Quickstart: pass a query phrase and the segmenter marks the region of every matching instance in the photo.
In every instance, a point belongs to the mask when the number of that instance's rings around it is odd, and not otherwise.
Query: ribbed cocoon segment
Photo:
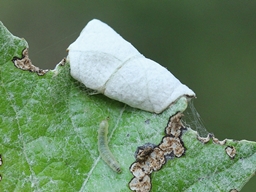
[[[149,59],[145,58],[135,58],[124,64],[112,77],[106,84],[106,89],[104,93],[107,96],[111,98],[119,101],[124,102],[130,106],[152,112],[159,113],[165,109],[178,98],[183,95],[191,95],[194,93],[184,85],[180,83],[180,81],[171,74],[168,70],[157,63]]]
[[[101,93],[104,93],[106,83],[116,71],[120,68],[122,63],[116,58],[112,56],[107,54],[94,51],[88,51],[81,54],[82,52],[75,51],[71,51],[68,56],[70,61],[71,71],[71,75],[77,80],[81,82],[87,87],[96,90]]]
[[[95,51],[100,53],[104,53],[116,58],[122,62],[123,62],[137,55],[141,55],[136,48],[134,48],[132,44],[125,40],[111,28],[106,24],[96,19],[93,19],[87,24],[76,41],[69,46],[68,50],[84,52],[91,51]]]
[[[76,79],[81,82],[87,87],[98,91],[111,98],[127,104],[132,107],[138,108],[150,112],[161,113],[180,97],[186,95],[184,96],[194,97],[195,93],[176,78],[165,68],[153,61],[146,58],[141,54],[130,43],[125,40],[111,28],[106,24],[94,19],[87,24],[76,41],[70,45],[68,49],[69,53],[68,58],[70,62],[71,70],[71,75]]]

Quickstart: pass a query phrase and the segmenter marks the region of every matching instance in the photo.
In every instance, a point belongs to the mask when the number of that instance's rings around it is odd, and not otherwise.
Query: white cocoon
[[[111,28],[106,24],[98,20],[94,19],[87,24],[75,42],[68,47],[68,59],[70,63],[72,77],[81,82],[87,87],[96,90],[110,98],[114,99],[136,108],[151,112],[160,113],[167,108],[180,97],[183,96],[195,97],[195,93],[171,74],[168,70],[157,63],[145,57],[141,54],[130,43],[125,40]]]

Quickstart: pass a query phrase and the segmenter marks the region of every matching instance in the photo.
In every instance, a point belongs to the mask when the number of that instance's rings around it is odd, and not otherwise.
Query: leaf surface
[[[132,108],[99,94],[91,95],[91,91],[73,79],[70,75],[68,62],[63,66],[58,65],[55,69],[48,72],[42,76],[16,68],[11,60],[16,57],[21,58],[23,50],[28,46],[25,40],[14,36],[0,22],[0,152],[3,162],[0,171],[2,178],[0,182],[0,191],[129,191],[128,183],[133,177],[129,170],[130,165],[135,161],[134,154],[138,146],[142,146],[146,143],[152,143],[157,145],[161,142],[169,117],[187,108],[186,98],[181,98],[169,109],[158,115]],[[256,171],[256,143],[247,141],[236,141],[228,140],[225,145],[216,144],[211,140],[205,145],[197,139],[197,133],[188,128],[181,137],[186,149],[185,155],[168,161],[161,170],[151,173],[152,191],[228,191],[232,189],[240,189]],[[100,157],[97,145],[97,133],[100,122],[109,117],[109,132],[108,137],[110,149],[121,165],[122,173],[118,174],[111,170]],[[234,146],[236,150],[236,155],[233,159],[228,156],[225,150],[226,146]]]

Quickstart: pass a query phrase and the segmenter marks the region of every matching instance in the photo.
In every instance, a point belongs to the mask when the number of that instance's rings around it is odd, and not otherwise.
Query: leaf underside
[[[164,130],[170,116],[185,109],[187,105],[186,101],[183,97],[175,103],[172,107],[163,113],[158,115],[135,109],[99,94],[91,95],[89,90],[70,76],[68,62],[63,66],[59,66],[42,76],[16,68],[11,60],[15,57],[22,57],[22,51],[28,46],[25,40],[13,36],[0,22],[0,152],[3,162],[0,171],[2,178],[0,182],[0,191],[104,191],[108,189],[112,191],[130,191],[128,185],[133,176],[129,170],[130,165],[135,161],[134,154],[138,146],[148,143],[159,144],[164,134]],[[185,153],[182,157],[169,160],[159,171],[151,173],[152,191],[228,191],[232,189],[240,190],[256,171],[256,142],[228,140],[224,145],[217,144],[211,140],[205,144],[198,140],[196,132],[188,128],[181,137],[186,149]],[[109,116],[109,147],[121,166],[122,174],[117,174],[108,167],[100,158],[97,145],[97,132],[100,122]],[[236,154],[233,159],[228,156],[225,150],[226,146],[233,146],[236,150]]]

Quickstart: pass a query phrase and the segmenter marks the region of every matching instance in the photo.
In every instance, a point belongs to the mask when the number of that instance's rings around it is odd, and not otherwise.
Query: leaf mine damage
[[[154,148],[156,145],[150,143],[146,143],[145,145],[138,147],[135,153],[135,155],[136,161],[141,162],[146,161],[151,153],[152,151],[153,153]]]
[[[41,76],[42,75],[44,75],[47,71],[48,73],[48,70],[44,70],[37,67],[33,65],[30,59],[29,58],[28,54],[28,50],[26,47],[22,52],[22,58],[14,57],[12,61],[13,61],[14,65],[18,68],[26,71],[34,72]]]
[[[227,141],[225,138],[223,141],[220,141],[216,138],[215,138],[213,134],[209,133],[206,138],[205,138],[198,136],[197,139],[203,143],[205,144],[209,142],[212,138],[213,143],[221,145],[225,145]],[[227,146],[225,149],[227,155],[232,159],[234,159],[236,154],[236,148],[233,146]]]
[[[135,155],[136,160],[130,167],[130,171],[134,176],[130,182],[129,181],[129,186],[131,190],[138,192],[146,192],[150,191],[152,186],[150,178],[150,174],[154,171],[157,171],[161,169],[163,165],[168,161],[166,160],[176,157],[181,157],[185,152],[185,148],[180,138],[182,134],[182,132],[185,128],[181,121],[183,114],[179,112],[172,116],[171,116],[165,129],[165,135],[162,140],[158,146],[150,143],[146,143],[146,144],[137,148]]]
[[[134,177],[133,181],[132,179],[131,182],[129,184],[131,190],[134,190],[139,192],[150,191],[151,187],[150,176],[148,175],[146,175],[141,179]]]
[[[142,146],[138,147],[135,153],[135,157],[136,161],[132,163],[129,169],[133,176],[129,184],[130,189],[137,192],[148,192],[152,189],[151,174],[152,172],[160,170],[167,161],[171,159],[178,158],[185,155],[186,149],[182,140],[181,137],[185,130],[187,130],[180,120],[184,116],[180,111],[174,115],[170,117],[166,127],[165,128],[165,134],[161,141],[158,145],[147,143]],[[234,146],[225,146],[227,143],[227,139],[221,141],[217,138],[215,138],[213,134],[209,133],[206,137],[201,137],[197,134],[197,138],[201,143],[206,144],[211,141],[214,145],[215,144],[223,146],[223,150],[231,158],[229,159],[234,159],[236,154],[236,150]]]
[[[212,139],[212,140],[215,144],[224,145],[225,145],[227,141],[225,138],[223,141],[219,141],[218,138],[214,137],[215,136],[211,133],[210,133],[206,136],[208,137],[203,138],[205,137],[201,137],[198,135],[197,139],[204,144],[208,143],[211,139]]]
[[[225,145],[227,141],[226,139],[222,141],[220,141],[216,138],[215,138],[213,134],[209,133],[207,137],[205,138],[198,136],[198,138],[197,139],[203,143],[205,144],[209,142],[212,138],[213,143],[221,145]],[[232,159],[234,159],[234,158],[236,154],[236,148],[233,146],[227,146],[225,149],[226,152],[228,156]]]
[[[225,149],[226,152],[228,156],[232,159],[234,159],[235,155],[236,155],[236,151],[235,147],[231,146],[227,146]]]

